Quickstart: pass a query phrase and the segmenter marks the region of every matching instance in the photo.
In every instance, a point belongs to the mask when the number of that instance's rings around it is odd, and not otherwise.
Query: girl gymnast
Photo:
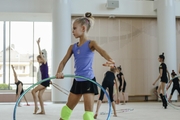
[[[48,87],[50,83],[50,80],[47,81],[43,82],[33,89],[32,92],[34,102],[35,106],[34,113],[32,114],[36,114],[39,109],[37,104],[37,100],[36,93],[39,92],[38,95],[39,100],[41,109],[41,112],[37,113],[40,114],[45,114],[45,111],[43,101],[42,96],[47,86]],[[49,78],[48,70],[48,66],[47,62],[43,56],[43,55],[40,48],[40,37],[37,42],[39,51],[39,55],[37,57],[37,61],[40,62],[38,63],[42,65],[40,65],[40,69],[41,77],[42,79]]]
[[[122,69],[120,65],[118,68],[117,66],[117,70],[118,72],[117,77],[119,81],[120,85],[119,86],[119,92],[123,91],[122,92],[123,97],[123,101],[122,105],[125,105],[125,95],[124,95],[126,87],[126,82],[124,76],[122,72]]]
[[[175,75],[177,75],[174,71],[173,69],[171,74],[172,80],[171,79],[167,88],[167,91],[173,82],[173,85],[170,96],[169,97],[168,101],[171,102],[171,99],[173,94],[175,90],[177,90],[180,96],[180,86],[179,81],[180,81],[178,77]]]
[[[23,88],[23,83],[19,80],[18,80],[16,71],[15,70],[13,65],[11,65],[12,71],[13,69],[14,78],[16,86],[16,101],[24,91]],[[24,98],[26,102],[27,106],[29,106],[28,102],[24,94]],[[20,103],[20,101],[18,106],[21,107]]]
[[[60,63],[56,74],[56,78],[59,79],[63,79],[64,77],[62,72],[67,62],[73,54],[74,55],[74,59],[75,65],[74,64],[75,70],[75,75],[80,76],[82,76],[93,80],[96,81],[92,67],[94,55],[94,51],[96,50],[100,55],[106,59],[109,63],[114,65],[114,63],[110,56],[100,47],[98,45],[94,40],[90,40],[87,38],[87,34],[90,28],[92,27],[94,19],[91,13],[87,13],[86,12],[85,17],[80,17],[76,19],[73,23],[73,29],[72,34],[73,32],[74,37],[79,39],[79,42],[78,42],[74,44],[70,45],[66,54],[62,61]],[[84,100],[84,106],[85,112],[83,115],[83,119],[86,120],[94,120],[93,114],[94,96],[98,94],[98,91],[97,86],[89,81],[83,79],[77,78],[75,78],[72,85],[68,99],[66,104],[61,110],[61,115],[60,120],[69,120],[72,111],[78,103],[81,97],[83,96]]]
[[[164,63],[165,57],[163,52],[161,55],[160,54],[158,59],[161,64],[160,63],[159,70],[159,76],[158,77],[153,84],[154,86],[158,80],[161,79],[159,86],[157,92],[158,90],[158,93],[161,98],[163,105],[166,110],[167,106],[167,102],[164,93],[165,95],[165,85],[167,84],[168,80],[169,77],[170,80],[170,75],[167,68],[166,64]],[[168,78],[167,78],[167,74],[168,74]]]
[[[117,117],[116,109],[115,107],[115,103],[113,99],[113,88],[115,83],[117,90],[117,99],[119,98],[118,96],[119,92],[118,94],[118,89],[117,82],[115,78],[116,78],[115,75],[116,71],[116,67],[114,66],[115,67],[110,67],[110,70],[105,73],[104,78],[102,83],[102,87],[106,90],[108,88],[110,98],[112,105],[112,106],[114,113],[114,117]],[[104,94],[103,90],[101,90],[99,99],[97,103],[97,106],[96,111],[94,117],[94,119],[97,119],[99,109],[101,105],[104,95]],[[117,101],[119,101],[118,99]]]

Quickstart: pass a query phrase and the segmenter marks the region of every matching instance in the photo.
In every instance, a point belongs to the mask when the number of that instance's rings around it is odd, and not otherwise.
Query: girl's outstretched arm
[[[170,80],[169,84],[166,89],[167,90],[168,90],[172,83],[172,80]]]
[[[96,42],[92,40],[90,43],[90,45],[89,45],[92,51],[93,50],[94,51],[95,50],[103,57],[110,63],[108,64],[114,64],[114,62],[111,57],[107,54],[107,52],[100,47]]]
[[[71,45],[68,50],[65,56],[61,62],[60,63],[56,74],[56,78],[60,78],[58,79],[63,78],[63,76],[62,72],[68,60],[69,60],[73,53],[72,51],[73,45]]]
[[[170,74],[168,70],[166,71],[168,75],[168,82],[170,79]]]
[[[162,73],[163,71],[164,70],[160,69],[160,72],[158,77],[153,84],[154,86],[158,80],[162,77]]]
[[[40,55],[42,59],[44,64],[46,63],[46,61],[43,56],[42,53],[40,46],[40,37],[37,41],[38,48],[39,52],[39,56]]]

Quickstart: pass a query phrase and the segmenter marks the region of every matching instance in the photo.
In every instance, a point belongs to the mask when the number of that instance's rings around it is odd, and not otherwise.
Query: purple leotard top
[[[94,74],[93,71],[92,66],[94,55],[94,53],[89,47],[90,40],[86,41],[83,45],[82,44],[79,48],[78,43],[76,43],[73,45],[73,49],[71,50],[73,50],[74,58],[75,66],[74,64],[75,71],[75,75],[78,76],[82,76],[87,78],[92,79],[94,78]],[[75,78],[76,81],[88,81],[80,78]]]
[[[42,63],[42,65],[40,67],[41,74],[42,78],[42,80],[49,77],[48,70],[48,65],[46,61],[46,64]]]

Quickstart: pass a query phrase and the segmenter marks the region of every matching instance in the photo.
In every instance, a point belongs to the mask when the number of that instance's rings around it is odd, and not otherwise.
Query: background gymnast
[[[117,83],[115,75],[116,71],[117,71],[115,66],[109,68],[111,69],[105,73],[104,78],[102,82],[102,86],[106,91],[108,88],[109,95],[112,105],[112,106],[114,113],[114,117],[117,117],[116,109],[115,107],[115,103],[113,97],[114,84],[116,85],[117,91],[116,89],[117,93],[116,91],[117,97],[117,101],[119,101],[118,97],[119,98],[118,94],[119,95]],[[98,102],[97,103],[96,111],[94,117],[94,119],[97,119],[98,114],[100,106],[101,106],[102,101],[104,97],[104,93],[103,90],[101,90]]]
[[[173,82],[173,85],[170,96],[169,97],[168,101],[171,102],[171,99],[173,94],[175,90],[177,90],[180,96],[180,86],[179,81],[180,81],[178,77],[175,75],[177,75],[174,71],[173,69],[171,74],[172,80],[171,79],[167,88],[167,91]]]
[[[22,93],[23,95],[24,90],[23,89],[23,84],[19,79],[18,81],[17,74],[13,65],[11,65],[11,67],[13,71],[15,84],[16,84],[16,102]],[[26,102],[27,106],[29,106],[28,102],[24,94],[24,98]],[[21,106],[20,103],[20,101],[18,106],[20,107]]]
[[[38,96],[41,109],[41,112],[37,113],[40,114],[45,114],[44,103],[43,104],[43,99],[42,97],[45,90],[50,84],[51,83],[49,79],[48,81],[43,82],[33,89],[32,92],[34,102],[35,106],[33,115],[34,114],[36,114],[39,109],[37,103],[37,99],[36,94],[38,91]],[[48,78],[49,78],[48,69],[48,65],[46,60],[43,56],[42,52],[40,48],[40,37],[37,41],[37,43],[39,51],[39,55],[37,56],[37,60],[39,63],[40,65],[41,63],[40,68],[41,78],[42,80]]]
[[[169,77],[169,81],[170,79],[170,75],[167,68],[166,64],[164,63],[165,57],[163,52],[161,55],[160,54],[158,59],[161,64],[160,63],[159,70],[159,76],[158,77],[153,84],[154,86],[159,79],[161,80],[157,91],[158,91],[158,93],[161,98],[163,105],[166,110],[167,106],[167,102],[164,93],[165,95],[165,85],[167,84],[168,80]],[[167,77],[168,74],[168,78]]]
[[[118,74],[116,75],[118,79],[120,84],[119,85],[119,92],[121,92],[122,90],[123,101],[122,105],[125,105],[125,101],[126,103],[125,98],[125,93],[124,95],[126,87],[126,82],[124,76],[122,72],[122,69],[120,65],[119,67],[117,67]]]

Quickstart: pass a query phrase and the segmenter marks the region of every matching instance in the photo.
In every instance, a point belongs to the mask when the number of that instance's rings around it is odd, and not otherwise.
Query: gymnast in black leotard
[[[19,80],[18,80],[16,72],[13,65],[11,65],[13,71],[15,83],[16,85],[16,101],[24,91],[23,88],[23,83]],[[24,94],[24,98],[27,104],[27,106],[29,106],[28,102]],[[20,104],[20,102],[18,106],[22,106]]]
[[[18,95],[18,94],[19,88],[18,90],[19,86],[18,88],[19,85],[23,86],[23,83],[22,82],[18,80],[18,82],[15,82],[16,86],[16,95]],[[20,91],[20,95],[24,92],[23,87]]]
[[[168,87],[167,86],[167,91],[173,82],[173,85],[170,96],[169,97],[168,101],[171,102],[171,99],[173,94],[175,90],[177,90],[180,96],[180,83],[179,85],[180,80],[179,79],[176,75],[177,75],[174,71],[173,69],[171,75],[171,77],[174,79],[170,80]]]
[[[110,71],[107,71],[104,76],[103,82],[102,83],[102,87],[106,90],[108,87],[109,96],[112,104],[113,112],[114,110],[114,114],[115,118],[117,116],[115,107],[115,103],[113,97],[113,90],[114,84],[117,85],[117,81],[116,81],[115,77],[116,67],[112,67],[111,66]],[[99,99],[97,103],[96,114],[95,112],[94,119],[95,119],[97,118],[99,109],[101,105],[104,95],[104,92],[101,90]],[[118,94],[119,94],[118,89],[117,90],[117,97],[118,101],[119,101],[118,97],[119,99]],[[116,86],[117,89],[118,87]]]
[[[124,95],[126,87],[126,82],[124,76],[122,72],[122,69],[120,65],[118,68],[117,66],[117,70],[118,72],[117,77],[119,81],[120,85],[119,86],[119,92],[123,91],[122,92],[123,97],[123,101],[122,105],[126,104],[125,103],[125,95]]]
[[[160,54],[158,59],[161,64],[160,63],[159,70],[159,76],[158,77],[153,84],[154,86],[159,79],[161,80],[160,83],[160,84],[157,91],[158,91],[159,96],[160,96],[163,103],[164,108],[166,109],[167,107],[167,102],[164,95],[165,93],[165,85],[167,84],[168,80],[169,78],[170,80],[170,77],[166,64],[164,63],[165,57],[163,52],[161,55]],[[168,78],[167,76],[168,74]]]

